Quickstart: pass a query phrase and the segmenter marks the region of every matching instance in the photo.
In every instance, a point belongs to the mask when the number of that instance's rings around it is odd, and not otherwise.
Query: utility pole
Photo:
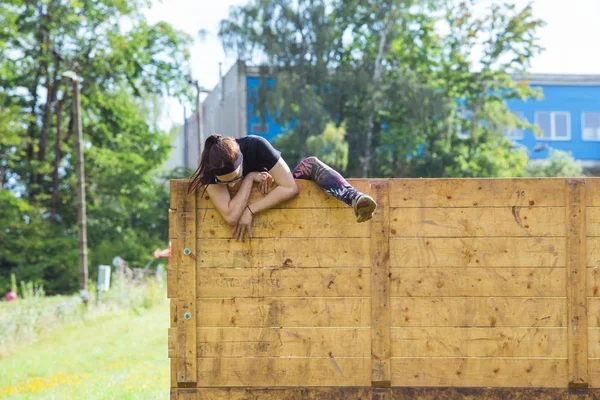
[[[88,300],[88,289],[87,236],[86,207],[85,185],[84,162],[84,157],[82,127],[80,108],[80,91],[78,71],[79,67],[78,63],[73,63],[71,70],[63,73],[62,76],[72,82],[73,110],[73,124],[75,140],[76,176],[77,198],[77,209],[79,240],[79,265],[80,273],[79,277],[80,285],[80,292],[83,303],[87,306]]]
[[[196,96],[197,118],[198,129],[199,151],[199,155],[202,152],[204,144],[204,138],[202,122],[203,122],[202,105],[200,99],[200,95],[203,90],[201,88],[198,80],[194,80],[194,84],[196,88]]]

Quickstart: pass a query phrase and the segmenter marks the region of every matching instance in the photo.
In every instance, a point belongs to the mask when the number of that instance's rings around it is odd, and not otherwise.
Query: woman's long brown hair
[[[188,189],[188,193],[195,191],[198,187],[205,186],[214,183],[215,176],[212,170],[223,167],[234,162],[238,157],[240,150],[238,143],[234,138],[228,137],[223,137],[220,135],[215,134],[208,137],[205,142],[198,167],[190,179]]]

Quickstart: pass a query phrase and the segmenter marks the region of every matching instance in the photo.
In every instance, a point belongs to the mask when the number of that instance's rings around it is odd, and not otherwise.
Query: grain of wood
[[[587,272],[586,263],[586,230],[585,225],[586,219],[585,214],[586,208],[585,181],[579,180],[567,181],[567,190],[566,194],[567,204],[566,210],[567,224],[567,291],[568,301],[567,305],[568,327],[569,385],[587,384],[589,380],[587,364],[588,360],[588,331],[587,326],[588,322],[586,298],[587,294],[586,285]]]
[[[199,326],[206,327],[319,327],[323,326],[332,327],[370,327],[370,298],[308,298],[245,298],[223,299],[199,299],[197,305]]]
[[[390,258],[391,267],[564,267],[566,263],[566,242],[564,238],[414,238],[395,238],[390,240]]]
[[[199,398],[203,400],[221,400],[225,399],[230,400],[341,400],[390,400],[384,398],[372,397],[372,389],[363,387],[317,387],[305,388],[301,387],[291,388],[278,388],[243,387],[239,388],[199,388]]]
[[[325,208],[317,209],[277,209],[261,212],[254,217],[252,225],[253,238],[332,238],[342,237],[349,238],[370,237],[370,223],[357,224],[354,212],[350,207],[337,209],[329,209]],[[198,226],[197,238],[213,238],[230,239],[232,235],[232,228],[223,218],[217,210],[206,209],[198,211],[201,216],[203,223]]]
[[[587,252],[587,266],[591,268],[594,267],[600,267],[600,237],[589,237],[586,244]]]
[[[492,208],[393,208],[390,215],[390,231],[392,237],[564,237],[565,218],[563,208],[557,207],[498,207]]]
[[[391,268],[391,295],[400,297],[405,296],[417,297],[462,296],[469,297],[486,296],[503,297],[566,296],[566,268]],[[600,269],[598,276],[600,281]]]
[[[370,328],[326,328],[198,328],[197,335],[198,354],[200,358],[272,357],[369,357],[371,353],[371,343]],[[176,335],[172,334],[173,329],[169,329],[169,357],[176,356]]]
[[[436,327],[405,327],[403,328],[392,328],[391,332],[392,342],[392,357],[530,357],[567,358],[567,328],[526,328],[508,327],[478,328]]]
[[[372,194],[378,205],[377,210],[372,219],[371,228],[371,252],[372,256],[371,277],[371,311],[372,343],[371,380],[374,385],[388,386],[391,380],[389,359],[391,350],[390,333],[390,280],[389,276],[390,270],[389,235],[389,181],[372,182]]]
[[[592,178],[586,177],[586,188],[587,186],[586,195],[586,199],[585,204],[589,207],[600,207],[600,178]]]
[[[170,256],[167,268],[167,298],[173,299],[177,297],[178,289],[178,268],[180,264],[180,260],[179,258],[180,252],[177,250],[179,247],[178,239],[174,238],[171,241],[171,256]]]
[[[370,238],[328,239],[278,239],[252,239],[242,243],[232,240],[208,239],[198,240],[199,257],[198,266],[202,268],[207,267],[225,267],[229,268],[252,267],[316,268],[343,267],[358,267],[367,268],[371,267]]]
[[[169,300],[170,308],[170,327],[172,328],[176,328],[177,326],[177,299],[171,299]]]
[[[370,358],[345,358],[332,357],[319,359],[301,358],[202,358],[198,360],[198,383],[202,386],[228,387],[245,386],[264,386],[275,387],[298,386],[306,387],[313,386],[370,386],[370,374],[371,362]]]
[[[362,297],[371,295],[370,268],[236,268],[198,268],[197,273],[197,294],[199,298],[222,297],[277,297],[281,296],[292,297]]]
[[[187,193],[187,185],[179,185],[177,189],[177,236],[177,247],[173,249],[177,254],[177,323],[178,346],[177,359],[177,378],[178,386],[187,385],[195,385],[197,376],[196,331],[197,327],[196,314],[196,261],[197,257],[196,244],[196,195]],[[184,318],[187,314],[191,318]]]
[[[565,387],[567,383],[568,367],[566,359],[533,359],[487,358],[392,358],[392,386],[434,386],[487,387]]]
[[[600,388],[600,358],[594,358],[588,360],[588,377],[590,386],[594,388]]]
[[[567,325],[566,298],[487,297],[440,297],[436,298],[428,297],[393,297],[391,301],[392,307],[392,327],[545,327],[563,327]]]
[[[586,211],[586,227],[587,231],[586,233],[588,237],[600,237],[600,207],[587,207],[585,213]]]
[[[535,178],[527,179],[522,178],[518,179],[390,179],[390,191],[391,207],[502,207],[553,206],[560,207],[565,205],[564,186],[564,179]]]
[[[600,297],[587,297],[588,321],[588,327],[600,327]]]

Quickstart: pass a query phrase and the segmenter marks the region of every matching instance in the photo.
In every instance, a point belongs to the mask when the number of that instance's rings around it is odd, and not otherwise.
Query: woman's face
[[[216,176],[216,184],[223,184],[233,188],[243,179],[242,164],[236,170],[228,174],[224,175],[220,175]]]

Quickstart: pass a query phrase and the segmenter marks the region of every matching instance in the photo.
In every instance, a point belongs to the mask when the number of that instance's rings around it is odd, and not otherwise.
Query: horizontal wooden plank
[[[565,205],[565,186],[563,178],[478,179],[392,179],[390,183],[390,199],[391,207],[496,207],[515,206],[519,207],[528,206],[556,206],[560,207]]]
[[[311,181],[296,179],[299,190],[299,195],[292,199],[276,206],[277,209],[284,208],[348,208],[348,205],[323,191],[316,183]],[[361,192],[369,194],[370,190],[369,180],[365,179],[346,179],[349,183]],[[215,208],[207,193],[200,197],[203,191],[198,191],[198,208],[205,209],[213,209]],[[250,205],[264,197],[258,190],[258,185],[255,184],[248,201]],[[230,194],[235,196],[235,191],[231,191]]]
[[[337,297],[370,296],[370,268],[274,268],[269,269],[261,268],[199,268],[197,272],[197,294],[198,298],[215,297],[277,297],[281,296],[290,297]]]
[[[600,327],[588,327],[588,355],[590,359],[595,358],[600,359]]]
[[[225,267],[229,268],[244,267],[306,267],[310,268],[319,267],[371,267],[370,238],[328,239],[274,239],[254,239],[241,242],[232,240],[212,239],[202,239],[198,241],[199,256],[198,267]]]
[[[566,263],[566,238],[414,238],[396,238],[390,240],[390,261],[392,267],[564,267]]]
[[[392,311],[392,327],[507,327],[562,327],[567,325],[566,298],[485,297],[440,297],[436,298],[394,297],[391,299]]]
[[[378,391],[369,387],[312,387],[308,388],[298,387],[289,388],[253,387],[236,387],[234,388],[198,388],[199,400],[296,400],[335,400],[339,399],[348,400],[388,400],[385,398],[379,398],[372,396],[371,391]]]
[[[596,207],[600,207],[600,178],[596,177],[594,178],[586,178],[586,202],[585,204],[589,207],[593,206]]]
[[[392,358],[392,386],[449,386],[472,387],[565,387],[568,383],[568,364],[566,359],[533,359],[485,358]]]
[[[371,358],[344,358],[332,357],[315,359],[307,358],[202,358],[198,359],[198,386],[230,387],[243,386],[267,386],[271,387],[294,386],[370,386]]]
[[[395,208],[390,210],[390,236],[403,237],[542,237],[565,236],[565,215],[564,208],[558,207],[499,207],[497,208],[421,208],[417,210],[413,208]]]
[[[586,207],[586,220],[587,236],[592,237],[600,237],[600,207]]]
[[[392,357],[534,357],[567,358],[567,328],[517,328],[513,327],[475,328],[435,327],[403,327],[405,328],[391,328],[392,348]]]
[[[392,268],[391,273],[391,296],[423,296],[427,297],[450,296],[507,296],[511,297],[566,296],[566,268]]]
[[[587,266],[591,268],[592,267],[596,268],[600,267],[600,237],[588,237],[586,241],[586,250],[588,258],[587,261]]]
[[[600,327],[600,297],[587,297],[588,317],[588,327],[592,328]]]
[[[261,357],[370,357],[371,340],[370,335],[370,328],[198,328],[197,334],[198,342],[197,346],[199,356],[204,358]],[[176,330],[169,329],[169,357],[176,355],[175,351],[176,343]]]
[[[251,226],[253,238],[305,238],[370,237],[370,223],[357,223],[353,209],[347,207],[339,209],[275,209],[262,212],[255,215]],[[224,238],[228,239],[232,237],[232,228],[223,218],[217,210],[203,210],[199,212],[203,221],[198,226],[198,238]]]
[[[353,297],[345,298],[327,298],[245,298],[223,299],[199,299],[197,304],[198,314],[198,326],[205,327],[333,327],[337,326],[346,327],[367,327],[370,323],[370,299]]]

